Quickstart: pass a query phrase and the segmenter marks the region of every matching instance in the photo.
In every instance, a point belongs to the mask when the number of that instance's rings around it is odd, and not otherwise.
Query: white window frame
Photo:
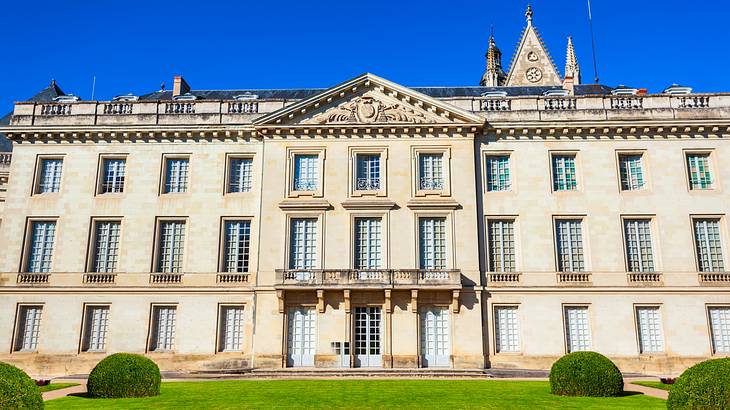
[[[40,342],[41,326],[43,322],[43,311],[45,307],[43,303],[19,303],[16,309],[15,328],[13,333],[12,348],[12,353],[37,352]],[[38,311],[33,317],[33,327],[30,331],[30,341],[26,343],[26,336],[28,333],[27,315],[24,315],[30,309],[34,309]],[[26,347],[28,345],[31,347]]]
[[[493,320],[494,352],[496,354],[519,354],[522,350],[521,323],[521,312],[519,304],[494,304],[492,307]],[[510,326],[511,328],[507,334],[508,349],[503,349],[501,341],[506,339],[502,336],[501,330],[503,327],[501,326],[500,317],[498,313],[499,310],[504,310],[506,309],[514,310],[514,326]],[[509,340],[510,336],[514,336],[515,340]]]
[[[513,156],[511,151],[488,151],[483,153],[483,191],[491,195],[503,193],[514,192],[514,175]],[[507,158],[507,164],[506,168],[508,176],[506,183],[506,187],[503,189],[490,190],[490,175],[492,175],[490,164],[490,160],[495,160],[500,158]]]
[[[300,270],[319,269],[322,265],[323,246],[324,242],[323,233],[324,217],[324,213],[304,213],[298,214],[288,214],[286,220],[286,233],[285,253],[285,266],[289,269]],[[293,235],[292,228],[294,220],[298,220],[299,219],[311,219],[315,221],[315,244],[316,248],[314,256],[313,265],[311,268],[293,268],[292,253],[292,245]]]
[[[486,216],[485,226],[486,231],[485,240],[487,250],[486,254],[488,271],[490,272],[511,273],[519,271],[519,245],[518,224],[516,216]],[[502,262],[498,270],[493,258],[492,253],[493,252],[491,227],[493,223],[512,223],[512,255],[513,269],[509,270],[505,270],[506,265],[504,262],[504,240],[502,235],[501,241],[502,245],[500,252]]]
[[[728,269],[726,259],[727,252],[725,248],[726,240],[726,236],[723,225],[724,219],[724,215],[691,215],[691,230],[693,238],[694,251],[695,255],[697,271],[700,272],[727,272]],[[713,221],[717,223],[718,227],[719,250],[720,264],[722,264],[722,269],[714,269],[715,263],[709,262],[713,265],[710,270],[706,270],[703,268],[702,259],[700,252],[700,248],[703,248],[705,252],[709,252],[708,255],[711,255],[710,249],[707,247],[711,248],[709,241],[707,238],[707,231],[705,231],[705,239],[704,243],[698,243],[698,239],[696,229],[696,223],[703,221]]]
[[[64,182],[65,155],[50,154],[50,155],[43,154],[37,156],[36,160],[35,173],[31,195],[33,196],[38,195],[51,195],[60,193],[62,188],[63,188]],[[42,190],[44,175],[44,167],[45,161],[61,161],[60,174],[58,177],[58,188],[50,191],[44,191]]]
[[[706,307],[706,314],[707,316],[710,346],[712,354],[716,356],[730,357],[730,304],[708,304]],[[725,329],[719,329],[720,331],[713,325],[712,312],[713,309],[720,309],[727,310],[727,323]],[[721,347],[716,339],[719,334],[723,338]]]
[[[624,254],[626,272],[639,273],[658,272],[657,247],[655,243],[654,215],[633,215],[631,216],[622,216],[621,221],[622,225]],[[644,265],[645,261],[641,246],[641,241],[638,232],[634,232],[632,237],[629,237],[629,232],[627,232],[627,224],[632,223],[640,223],[645,222],[648,224],[650,245],[649,246],[651,260],[650,262],[651,266],[645,267]],[[629,241],[636,241],[639,269],[635,271],[632,267],[630,257],[630,250]]]
[[[590,252],[588,244],[588,232],[585,219],[585,216],[569,215],[553,216],[553,236],[555,259],[555,264],[556,272],[590,272],[589,257]],[[580,226],[582,254],[583,258],[583,269],[576,270],[574,267],[577,262],[573,261],[573,257],[572,246],[569,251],[570,259],[570,265],[569,269],[565,269],[565,267],[561,266],[561,257],[558,232],[558,224],[563,221],[578,222]],[[569,238],[569,243],[573,242]]]
[[[246,304],[234,304],[224,303],[218,305],[218,325],[216,349],[217,353],[243,352],[246,348]],[[229,330],[226,313],[232,309],[240,309],[240,322],[238,325],[238,330],[239,334],[233,337],[238,341],[234,341],[234,344],[238,344],[237,348],[234,346],[228,346],[228,330]]]
[[[253,153],[231,153],[226,155],[226,159],[224,185],[224,195],[243,195],[253,193],[255,184],[257,167],[255,156]],[[250,160],[250,170],[249,168],[250,177],[250,181],[243,181],[244,188],[248,187],[248,189],[239,191],[234,191],[231,189],[233,174],[234,173],[233,162],[240,160]]]
[[[58,218],[31,217],[27,219],[26,226],[24,248],[21,264],[20,271],[28,273],[50,273],[54,271],[55,257],[57,255],[59,232],[59,222]],[[34,227],[36,223],[54,223],[54,228],[53,243],[50,251],[49,262],[49,266],[47,271],[41,270],[31,271],[31,258],[33,258]]]
[[[650,355],[663,354],[666,348],[664,332],[663,317],[662,310],[660,305],[653,305],[639,304],[634,306],[634,314],[638,348],[640,354],[645,355]],[[647,323],[650,327],[647,329],[642,329],[642,317],[640,311],[651,310],[656,311],[656,318],[657,322],[654,329],[656,333],[652,334],[651,323]],[[648,340],[644,338],[645,333],[649,338]]]
[[[128,183],[128,154],[100,154],[99,159],[97,175],[96,196],[121,196],[126,192]],[[105,189],[107,174],[107,167],[108,161],[124,161],[124,169],[122,177],[122,182],[119,183],[115,182],[113,186],[119,186],[120,190],[117,192],[106,192]]]
[[[176,351],[177,339],[177,326],[179,315],[178,305],[174,303],[169,304],[163,303],[158,304],[156,303],[151,305],[150,311],[149,328],[147,346],[147,352],[154,353],[167,353]],[[174,318],[172,326],[169,331],[170,335],[169,343],[166,343],[166,347],[159,348],[159,313],[163,309],[174,309]]]
[[[253,244],[254,236],[253,232],[254,226],[252,217],[248,216],[249,217],[223,217],[221,220],[221,231],[220,242],[221,246],[219,258],[219,272],[232,273],[248,273],[252,270],[254,253],[253,252]],[[243,259],[247,259],[246,269],[243,271],[235,270],[230,272],[228,265],[228,232],[227,227],[229,223],[235,223],[238,222],[247,222],[249,226],[248,229],[248,247],[245,251],[247,252],[248,256]]]
[[[550,182],[550,191],[554,194],[560,194],[580,192],[583,186],[581,176],[581,157],[579,151],[569,151],[559,150],[557,151],[549,151],[549,160]],[[554,166],[554,161],[555,157],[573,157],[575,172],[575,189],[556,189],[556,170]]]
[[[111,304],[84,304],[82,320],[82,335],[79,352],[104,352],[108,349],[109,319],[111,308]],[[106,310],[106,314],[102,314],[97,318],[101,321],[96,324],[96,317],[93,316],[97,309]],[[95,337],[97,341],[94,343]]]
[[[450,213],[436,213],[424,212],[414,214],[415,232],[415,259],[414,257],[416,269],[431,269],[429,268],[422,268],[422,260],[421,256],[422,252],[421,241],[421,219],[428,218],[444,219],[445,248],[444,253],[445,260],[443,268],[434,268],[437,270],[445,270],[452,269],[454,261],[452,214]]]
[[[192,183],[192,154],[175,154],[162,154],[162,169],[160,181],[160,187],[159,191],[160,195],[183,195],[191,193]],[[185,182],[185,190],[181,191],[168,191],[167,187],[168,173],[170,172],[169,168],[169,162],[174,160],[186,160],[187,164]]]
[[[384,218],[382,214],[372,215],[363,215],[352,216],[351,226],[352,224],[352,265],[353,269],[369,270],[376,269],[383,269],[387,264],[385,260],[386,255],[385,244],[386,228],[384,224]],[[377,221],[379,225],[378,230],[377,247],[380,248],[376,251],[379,254],[378,261],[374,264],[378,266],[362,266],[359,262],[359,257],[360,255],[358,249],[360,242],[358,235],[358,224],[365,220]],[[366,259],[372,259],[370,243],[364,246],[368,249]],[[370,265],[372,264],[369,260],[366,265]],[[368,233],[371,233],[370,228],[368,226]]]
[[[324,147],[291,147],[287,149],[287,173],[286,196],[290,198],[309,197],[323,197],[325,181],[325,169],[326,151]],[[309,155],[317,157],[317,186],[315,190],[297,190],[295,186],[296,170],[296,156]]]
[[[154,255],[152,268],[151,272],[158,273],[182,273],[185,271],[188,243],[189,232],[188,234],[189,225],[187,217],[158,217],[156,221],[154,246],[155,246],[153,254]],[[161,265],[162,251],[162,225],[166,223],[181,223],[184,225],[183,232],[184,237],[182,247],[182,254],[180,258],[179,268],[179,272],[172,272],[164,270]]]
[[[647,159],[648,157],[646,151],[642,150],[617,150],[616,153],[618,184],[619,191],[623,193],[627,193],[647,191],[649,188],[649,179],[647,163],[648,163]],[[640,168],[642,180],[642,185],[639,187],[634,187],[634,185],[630,171],[630,168],[627,168],[627,178],[628,188],[624,188],[624,180],[622,172],[623,166],[623,161],[628,157],[640,157]]]
[[[388,151],[386,147],[349,147],[349,159],[350,163],[349,172],[349,187],[348,194],[352,197],[361,197],[368,196],[383,197],[387,196],[387,173]],[[364,155],[379,156],[379,185],[378,189],[358,189],[359,167],[359,157]]]
[[[88,251],[87,266],[87,272],[92,273],[116,273],[120,272],[122,249],[123,225],[122,218],[92,217],[90,226]],[[98,231],[99,225],[104,223],[115,223],[119,224],[119,234],[116,251],[116,261],[114,269],[110,270],[99,270],[96,262],[99,250],[98,245]],[[107,260],[104,266],[109,266],[110,262]]]
[[[562,307],[564,339],[566,353],[570,353],[576,351],[591,351],[593,348],[593,334],[590,305],[586,304],[564,304]],[[568,311],[574,309],[585,309],[587,337],[588,337],[587,346],[577,346],[580,348],[575,350],[570,334],[571,331],[570,326],[569,312]],[[581,345],[586,343],[578,341]]]
[[[412,192],[415,197],[436,196],[448,197],[451,196],[451,148],[442,146],[416,146],[411,148],[412,166]],[[434,190],[425,189],[421,189],[421,155],[441,155],[442,168],[443,188]]]
[[[713,192],[720,186],[719,175],[715,166],[714,149],[685,149],[683,152],[683,164],[685,171],[685,179],[687,188],[689,192]],[[692,174],[690,169],[689,158],[691,156],[707,156],[707,167],[710,174],[710,184],[707,188],[693,187],[691,182]]]

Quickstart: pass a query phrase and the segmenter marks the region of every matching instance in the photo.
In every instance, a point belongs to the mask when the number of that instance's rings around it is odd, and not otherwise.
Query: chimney
[[[174,79],[173,93],[173,97],[183,95],[190,91],[190,87],[182,76],[175,76]]]

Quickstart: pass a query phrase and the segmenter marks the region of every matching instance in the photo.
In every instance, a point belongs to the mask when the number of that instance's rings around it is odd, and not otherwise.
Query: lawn
[[[46,402],[46,409],[94,409],[103,408],[126,409],[169,409],[192,408],[220,409],[257,408],[345,408],[349,409],[396,408],[426,409],[431,408],[484,408],[507,409],[528,408],[595,409],[665,409],[665,401],[636,393],[614,398],[581,398],[553,396],[549,392],[549,382],[536,381],[473,380],[245,380],[241,381],[175,382],[162,383],[161,396],[149,398],[121,399],[92,399],[81,397],[66,397]]]
[[[633,384],[641,385],[643,386],[655,388],[664,390],[669,391],[672,386],[671,384],[665,384],[660,381],[634,381]]]
[[[43,386],[39,386],[41,392],[47,392],[61,389],[78,385],[78,383],[53,383]]]

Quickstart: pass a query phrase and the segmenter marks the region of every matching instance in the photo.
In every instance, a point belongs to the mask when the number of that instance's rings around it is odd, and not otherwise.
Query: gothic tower
[[[506,75],[502,68],[502,54],[500,50],[496,45],[493,33],[489,36],[489,44],[488,49],[485,55],[486,59],[486,69],[480,82],[480,86],[495,87],[504,85]]]

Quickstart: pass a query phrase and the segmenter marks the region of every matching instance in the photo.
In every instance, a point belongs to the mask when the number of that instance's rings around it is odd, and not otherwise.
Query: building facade
[[[730,94],[697,94],[677,85],[660,94],[581,83],[580,69],[569,38],[565,72],[560,76],[527,11],[527,24],[507,73],[502,68],[501,53],[491,37],[480,87],[408,88],[368,73],[326,89],[195,91],[179,76],[171,90],[104,101],[80,101],[52,84],[54,96],[16,104],[10,124],[1,129],[14,144],[0,234],[0,360],[13,363],[34,374],[53,375],[86,372],[105,355],[115,352],[145,353],[165,370],[304,367],[432,368],[546,368],[567,351],[594,350],[612,357],[622,370],[674,375],[698,360],[730,354],[730,274],[726,271],[730,180]]]

